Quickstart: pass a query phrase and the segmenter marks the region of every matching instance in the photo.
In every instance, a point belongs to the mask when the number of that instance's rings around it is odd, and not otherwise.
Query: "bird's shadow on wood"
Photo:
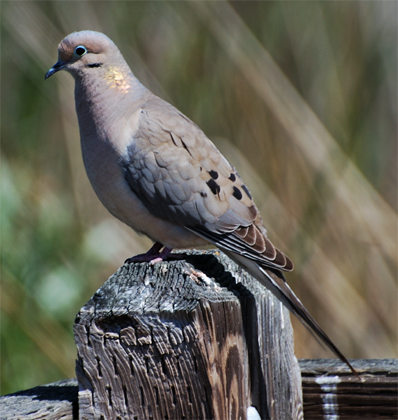
[[[259,303],[254,294],[243,284],[237,282],[235,278],[214,255],[208,254],[186,254],[180,253],[178,259],[183,259],[194,266],[194,268],[202,272],[207,276],[214,279],[223,287],[227,288],[231,292],[239,299],[242,310],[242,321],[248,353],[250,374],[250,383],[252,399],[252,404],[260,414],[261,418],[270,418],[267,403],[267,388],[261,363],[261,353],[259,345],[259,336],[260,338],[257,315]]]

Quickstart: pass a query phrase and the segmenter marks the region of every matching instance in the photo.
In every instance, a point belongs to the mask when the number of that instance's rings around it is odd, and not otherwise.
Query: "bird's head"
[[[105,66],[110,62],[120,61],[121,55],[115,44],[105,35],[99,32],[91,31],[83,31],[79,32],[74,32],[66,37],[59,43],[58,50],[58,62],[45,74],[45,80],[60,70],[65,70],[72,74],[75,78]]]

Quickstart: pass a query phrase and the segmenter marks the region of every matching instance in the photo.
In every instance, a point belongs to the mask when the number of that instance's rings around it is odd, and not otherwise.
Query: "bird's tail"
[[[282,272],[278,270],[262,267],[257,263],[248,258],[230,251],[222,249],[224,253],[237,262],[245,267],[249,273],[255,277],[258,281],[266,287],[293,313],[317,340],[326,345],[340,360],[344,362],[357,377],[360,377],[347,359],[322,329],[290,288],[285,279]]]

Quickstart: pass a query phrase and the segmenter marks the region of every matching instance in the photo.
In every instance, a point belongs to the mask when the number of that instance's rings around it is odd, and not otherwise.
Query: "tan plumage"
[[[160,243],[168,248],[184,248],[213,243],[242,265],[263,284],[267,287],[310,329],[328,345],[352,369],[347,360],[320,328],[288,286],[280,270],[289,271],[294,267],[289,258],[273,246],[269,239],[258,210],[246,186],[236,171],[198,127],[174,107],[151,93],[135,78],[115,44],[103,34],[89,30],[70,34],[59,45],[59,60],[47,74],[46,79],[60,69],[70,72],[75,80],[75,99],[80,131],[83,157],[88,176],[100,200],[113,215],[137,231],[144,233],[158,243],[153,249],[150,258],[160,249]]]

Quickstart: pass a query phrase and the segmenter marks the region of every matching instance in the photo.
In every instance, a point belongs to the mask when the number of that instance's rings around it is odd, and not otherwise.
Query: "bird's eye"
[[[74,52],[77,57],[81,57],[85,54],[87,53],[87,49],[84,46],[80,45],[76,47]]]

